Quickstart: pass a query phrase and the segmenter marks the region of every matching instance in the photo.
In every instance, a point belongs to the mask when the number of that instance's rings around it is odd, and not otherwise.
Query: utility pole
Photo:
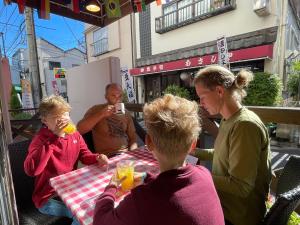
[[[6,52],[4,43],[4,39],[3,34],[5,33],[1,32],[0,33],[0,34],[2,38],[2,43],[3,49],[4,57],[6,57]]]
[[[37,48],[36,43],[36,39],[34,25],[32,9],[28,7],[25,7],[25,20],[27,37],[27,41],[29,52],[29,71],[31,76],[32,88],[31,86],[32,91],[34,106],[36,109],[39,105],[41,97],[41,87],[39,71],[38,62]]]

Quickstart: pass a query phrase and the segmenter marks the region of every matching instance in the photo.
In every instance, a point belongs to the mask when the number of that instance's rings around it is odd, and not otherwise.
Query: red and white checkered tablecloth
[[[63,201],[76,217],[82,225],[92,225],[95,201],[102,193],[109,182],[115,170],[117,162],[124,159],[131,159],[135,161],[135,171],[140,172],[146,172],[158,173],[158,166],[157,161],[153,158],[152,154],[140,147],[139,149],[121,154],[111,158],[108,169],[101,168],[97,165],[91,165],[50,179],[50,183],[60,197]],[[116,202],[117,205],[120,202]]]

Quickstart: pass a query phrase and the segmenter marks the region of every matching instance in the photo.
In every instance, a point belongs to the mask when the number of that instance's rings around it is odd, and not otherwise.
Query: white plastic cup
[[[115,106],[115,114],[121,115],[125,114],[125,107],[124,103],[116,103]]]

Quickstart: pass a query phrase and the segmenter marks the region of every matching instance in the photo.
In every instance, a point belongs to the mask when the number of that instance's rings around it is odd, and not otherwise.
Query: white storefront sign
[[[22,92],[22,100],[23,108],[34,108],[32,93],[30,81],[25,79],[23,79],[21,80]]]
[[[217,41],[218,57],[218,64],[224,66],[228,65],[229,63],[229,59],[227,45],[226,37],[225,36],[220,38]]]
[[[121,76],[124,77],[125,85],[128,98],[128,101],[131,102],[135,101],[136,100],[135,93],[133,85],[133,78],[129,73],[128,68],[124,67],[122,68],[121,69]]]

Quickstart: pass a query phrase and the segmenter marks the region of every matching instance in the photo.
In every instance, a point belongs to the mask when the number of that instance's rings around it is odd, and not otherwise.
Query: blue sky
[[[78,42],[83,42],[84,38],[84,23],[74,20],[60,16],[52,14],[50,16],[50,20],[46,20],[38,19],[37,15],[37,11],[35,9],[34,14],[34,18],[36,33],[37,38],[41,37],[52,43],[65,50],[78,46]],[[22,27],[22,23],[24,20],[24,15],[19,14],[17,4],[13,3],[10,5],[4,5],[3,0],[0,0],[0,32],[4,33],[5,48],[9,59],[17,49],[21,47],[26,47],[26,35],[25,28],[23,32],[20,32],[20,25]],[[0,38],[1,48],[3,53],[2,41]]]

